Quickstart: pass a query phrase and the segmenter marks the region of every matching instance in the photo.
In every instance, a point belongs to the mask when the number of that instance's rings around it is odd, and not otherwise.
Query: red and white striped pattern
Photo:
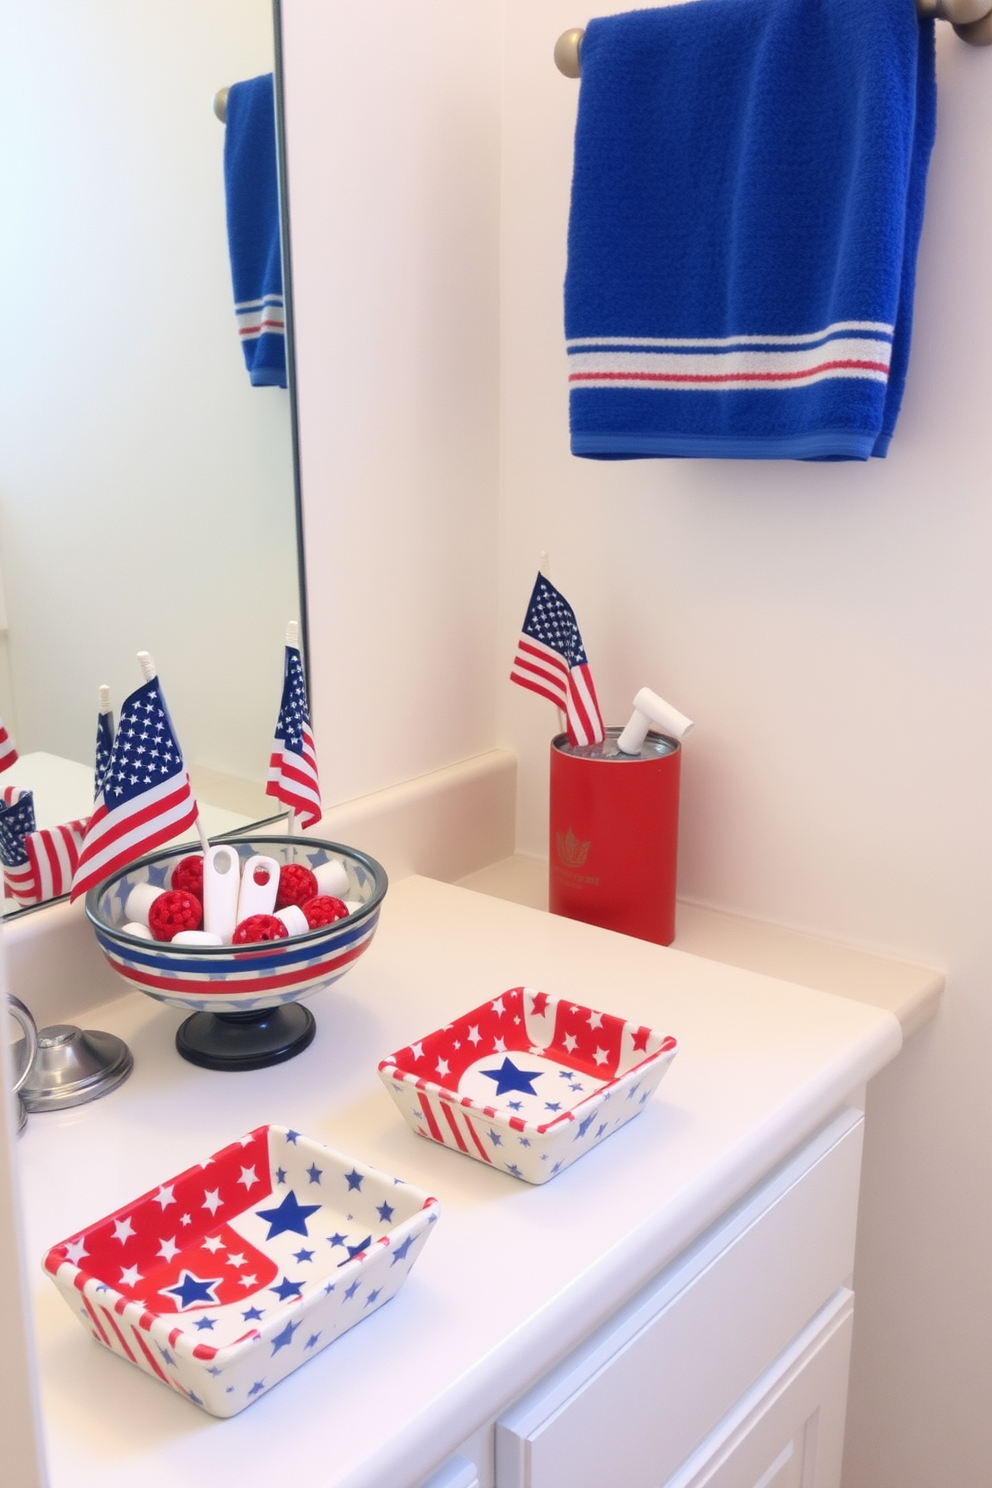
[[[239,336],[242,341],[257,340],[264,334],[285,335],[285,316],[283,296],[269,294],[260,299],[242,302],[235,305],[235,313]]]
[[[584,337],[568,341],[570,384],[574,387],[603,388],[617,387],[699,391],[782,389],[808,386],[829,378],[864,379],[887,383],[891,356],[893,325],[870,321],[842,321],[802,336],[735,336],[720,338],[666,338]]]
[[[0,720],[0,771],[6,770],[18,760],[18,754],[1,719]]]
[[[72,899],[76,898],[113,873],[125,867],[139,856],[153,851],[195,823],[198,810],[187,773],[184,768],[180,773],[145,791],[134,800],[131,809],[108,809],[102,788],[93,814],[88,820],[85,839],[72,886]]]
[[[322,811],[316,752],[312,731],[308,722],[303,725],[302,754],[285,747],[279,748],[278,740],[270,756],[266,793],[274,796],[300,815],[303,826],[311,826],[321,819]]]
[[[512,681],[548,699],[565,712],[569,736],[573,743],[582,745],[600,742],[605,738],[605,731],[588,662],[569,668],[563,657],[551,647],[532,637],[522,634],[519,640],[510,675]]]
[[[3,865],[4,884],[7,894],[23,906],[46,902],[69,892],[89,818],[84,818],[27,833],[24,839],[27,862],[16,865]],[[14,805],[25,792],[20,787],[10,786],[0,791],[0,798],[6,806]]]

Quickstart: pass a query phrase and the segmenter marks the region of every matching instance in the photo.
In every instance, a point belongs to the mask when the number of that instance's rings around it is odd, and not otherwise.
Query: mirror
[[[142,680],[135,652],[153,654],[209,833],[274,815],[279,806],[263,790],[281,692],[285,623],[301,615],[290,396],[283,388],[250,386],[236,327],[227,244],[223,171],[224,128],[210,106],[218,88],[274,68],[271,0],[11,0],[0,19],[0,258],[5,304],[0,380],[0,568],[5,604],[0,644],[0,714],[21,756],[0,783],[33,787],[39,826],[89,813],[99,684],[110,684],[114,713]]]

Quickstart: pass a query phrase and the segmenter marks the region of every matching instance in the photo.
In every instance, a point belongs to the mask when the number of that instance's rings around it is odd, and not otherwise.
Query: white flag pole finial
[[[145,682],[150,682],[156,675],[156,669],[154,661],[150,653],[146,651],[138,651],[137,657]]]
[[[111,694],[110,687],[104,683],[99,686],[99,712],[102,714],[107,714],[111,712]]]
[[[693,726],[693,722],[654,692],[645,687],[639,690],[633,700],[633,714],[618,738],[617,745],[620,752],[638,756],[652,724],[664,734],[681,742]]]
[[[286,644],[294,649],[299,649],[299,622],[295,620],[288,621],[286,632]]]

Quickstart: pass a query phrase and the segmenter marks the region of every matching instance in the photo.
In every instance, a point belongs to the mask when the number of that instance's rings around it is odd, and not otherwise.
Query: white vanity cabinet
[[[718,1488],[835,1488],[839,1481],[853,1297],[847,1285],[853,1266],[862,1130],[861,1114],[845,1110],[649,1285],[587,1343],[498,1420],[495,1429],[496,1488]]]
[[[862,1126],[856,1093],[901,1047],[899,1022],[887,1012],[421,878],[392,884],[374,944],[345,980],[311,1000],[318,1027],[314,1044],[292,1063],[236,1077],[200,1070],[177,1059],[172,1041],[182,1013],[134,993],[85,1012],[85,1024],[120,1034],[135,1049],[135,1072],[120,1090],[80,1111],[31,1120],[18,1146],[50,1488],[205,1488],[233,1474],[241,1488],[306,1477],[326,1488],[772,1488],[837,1488],[842,1437]],[[236,1417],[218,1422],[92,1342],[36,1265],[49,1245],[265,1121],[279,1121],[438,1196],[441,1218],[400,1295]],[[378,1059],[521,983],[676,1034],[681,1049],[658,1089],[632,1122],[548,1183],[535,1187],[415,1136],[403,1123],[376,1075]]]

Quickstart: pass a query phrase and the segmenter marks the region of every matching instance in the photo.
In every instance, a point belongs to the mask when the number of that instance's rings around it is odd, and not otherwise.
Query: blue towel
[[[573,454],[599,459],[665,456],[837,460],[885,456],[899,410],[908,362],[916,258],[936,109],[933,23],[918,21],[913,0],[696,0],[593,21],[584,35],[565,296]]]
[[[276,139],[272,73],[230,86],[227,103],[224,161],[228,233],[237,324],[252,385],[287,387]]]

